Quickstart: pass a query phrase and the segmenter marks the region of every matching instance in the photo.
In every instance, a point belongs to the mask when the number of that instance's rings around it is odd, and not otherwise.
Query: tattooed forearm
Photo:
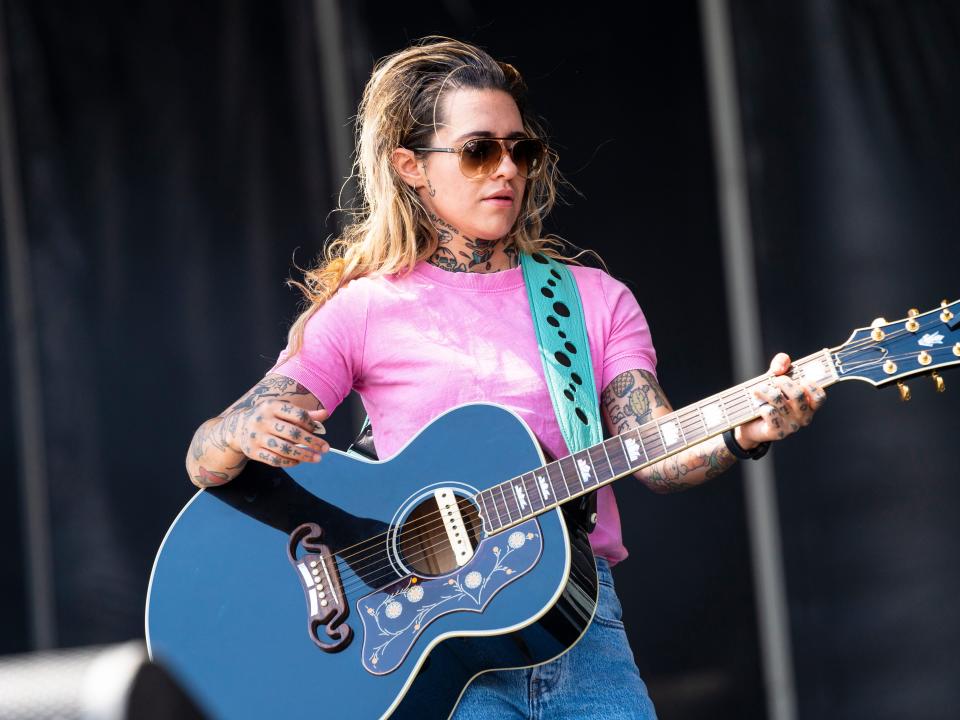
[[[622,434],[673,411],[669,402],[653,373],[643,370],[630,370],[619,375],[606,387],[601,396],[601,406],[608,429],[614,434]],[[674,492],[695,486],[722,473],[734,463],[735,459],[725,446],[721,438],[715,437],[638,471],[635,475],[653,491],[660,493]]]
[[[280,375],[268,375],[259,383],[242,397],[232,406],[228,410],[221,414],[221,417],[236,411],[247,411],[253,408],[260,400],[274,397],[305,396],[310,394],[309,390],[293,379]]]
[[[654,492],[666,493],[687,489],[717,476],[734,464],[735,458],[727,449],[721,438],[716,437],[703,442],[640,471],[637,476]]]
[[[230,477],[227,473],[210,471],[201,465],[198,468],[198,473],[192,477],[193,482],[196,486],[201,488],[210,487],[222,484],[228,481]]]
[[[217,417],[204,422],[195,432],[187,456],[187,472],[193,483],[200,488],[224,483],[236,476],[245,466],[248,458],[252,456],[252,447],[258,436],[246,423],[253,418],[259,421],[258,407],[262,401],[276,399],[283,401],[281,412],[298,413],[302,422],[310,421],[306,407],[320,410],[321,404],[305,387],[293,379],[277,374],[267,376],[235,403]],[[292,439],[299,440],[302,433],[298,430]],[[278,448],[286,452],[289,446]]]

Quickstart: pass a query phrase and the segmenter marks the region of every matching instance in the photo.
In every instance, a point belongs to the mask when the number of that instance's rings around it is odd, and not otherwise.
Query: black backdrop
[[[280,348],[298,298],[283,287],[293,255],[304,264],[334,228],[334,193],[312,3],[86,4],[5,0],[40,344],[54,537],[58,641],[70,646],[139,636],[149,567],[166,526],[192,491],[181,465],[192,430],[258,380]],[[803,354],[843,339],[852,326],[954,293],[957,168],[956,101],[947,90],[956,79],[957,15],[947,3],[811,3],[788,10],[771,2],[734,2],[734,21],[766,350]],[[583,195],[569,192],[548,229],[601,252],[615,274],[632,284],[652,324],[662,383],[676,406],[738,381],[732,376],[698,14],[692,1],[630,12],[609,4],[559,13],[526,5],[497,16],[471,3],[420,3],[415,7],[343,3],[350,86],[356,96],[376,58],[428,33],[450,34],[480,43],[524,72],[567,175]],[[775,452],[801,717],[936,716],[957,705],[957,571],[949,561],[958,544],[949,462],[951,396],[937,398],[917,381],[914,404],[897,407],[891,394],[838,386],[816,424]],[[615,570],[632,645],[662,717],[761,717],[765,714],[742,487],[737,470],[693,492],[661,498],[627,481],[616,486],[631,557]],[[0,422],[10,501],[2,506],[3,572],[23,588],[14,416],[8,411]],[[4,594],[0,652],[27,649],[25,592]],[[344,408],[330,425],[334,444],[342,447],[354,428]],[[13,384],[10,353],[2,353],[0,369]]]

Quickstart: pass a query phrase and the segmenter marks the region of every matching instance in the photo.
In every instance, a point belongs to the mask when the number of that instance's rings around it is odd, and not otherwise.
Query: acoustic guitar
[[[332,449],[319,464],[304,464],[285,470],[253,462],[229,484],[197,492],[172,523],[155,560],[147,599],[146,632],[150,656],[173,671],[211,716],[225,718],[319,718],[448,717],[471,680],[489,670],[526,667],[550,661],[574,645],[590,624],[597,602],[596,566],[585,530],[568,509],[595,489],[760,415],[752,388],[769,380],[765,374],[568,456],[547,463],[535,436],[518,416],[503,406],[481,403],[458,406],[427,424],[395,457],[375,463]],[[789,375],[824,385],[858,379],[880,387],[896,382],[907,400],[904,377],[932,373],[940,390],[944,382],[936,371],[960,363],[960,300],[928,312],[855,330],[846,342],[794,362]],[[472,438],[468,463],[461,452],[463,437]]]

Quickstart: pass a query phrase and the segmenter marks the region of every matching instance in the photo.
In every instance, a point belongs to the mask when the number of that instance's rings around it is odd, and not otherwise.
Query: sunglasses
[[[504,152],[509,153],[521,176],[528,179],[536,177],[543,169],[546,152],[546,144],[538,138],[476,138],[468,141],[458,148],[415,147],[410,149],[421,152],[435,152],[458,153],[461,173],[469,179],[485,178],[493,174],[500,165]]]

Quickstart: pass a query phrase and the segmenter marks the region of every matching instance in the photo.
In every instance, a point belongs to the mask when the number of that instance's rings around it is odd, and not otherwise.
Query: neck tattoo
[[[518,267],[518,255],[515,242],[511,240],[500,246],[502,239],[492,240],[465,237],[456,228],[433,213],[428,214],[437,232],[437,249],[426,261],[442,269],[453,272],[493,272]],[[496,263],[503,266],[494,269],[494,257],[499,246],[504,257],[504,262]]]

